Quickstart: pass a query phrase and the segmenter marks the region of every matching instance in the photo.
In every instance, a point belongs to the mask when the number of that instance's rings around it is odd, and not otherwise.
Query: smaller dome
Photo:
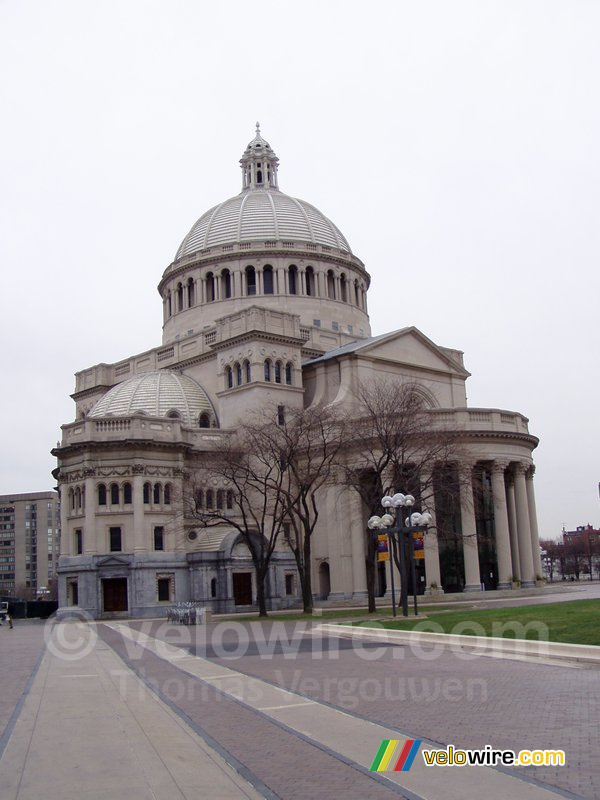
[[[184,425],[197,426],[201,413],[206,412],[213,417],[213,410],[209,399],[202,387],[190,377],[166,370],[159,370],[140,375],[126,380],[110,389],[93,407],[89,413],[89,417],[128,416],[141,413],[156,417],[170,417],[179,418]]]

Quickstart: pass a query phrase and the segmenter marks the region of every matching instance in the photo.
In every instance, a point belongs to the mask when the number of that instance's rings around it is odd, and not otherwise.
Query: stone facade
[[[480,592],[483,584],[507,589],[515,576],[527,587],[541,573],[533,485],[532,452],[538,441],[528,432],[528,420],[518,412],[467,408],[465,382],[469,376],[460,351],[439,346],[413,327],[372,338],[367,311],[368,273],[337,228],[314,207],[283,194],[278,187],[278,159],[258,130],[242,158],[243,192],[204,214],[189,232],[158,285],[164,306],[162,345],[114,364],[99,364],[76,374],[75,421],[64,425],[56,472],[62,499],[62,541],[59,571],[61,605],[80,605],[95,616],[118,613],[146,616],[160,614],[175,601],[197,600],[222,612],[253,606],[256,596],[255,577],[248,551],[232,526],[201,530],[182,505],[193,455],[221,448],[250,410],[273,405],[302,408],[324,403],[351,408],[359,384],[383,376],[419,383],[434,423],[459,428],[466,454],[452,544],[428,534],[419,586]],[[365,511],[346,486],[329,487],[322,497],[323,512],[314,538],[313,587],[321,600],[364,600],[366,589],[364,561]],[[291,552],[280,542],[271,566],[267,591],[271,609],[298,603],[299,586]],[[206,486],[212,502],[228,509],[228,486]],[[390,582],[389,567],[379,578],[380,593],[386,592]]]

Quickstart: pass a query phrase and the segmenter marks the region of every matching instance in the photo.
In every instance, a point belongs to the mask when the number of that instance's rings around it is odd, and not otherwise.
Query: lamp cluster
[[[415,504],[415,497],[409,494],[396,493],[393,496],[387,495],[382,498],[381,502],[382,508],[392,508],[396,509],[396,515],[400,515],[399,509],[403,507],[409,509]],[[408,527],[414,526],[429,525],[433,518],[429,512],[425,511],[421,513],[415,512],[405,519],[404,525]],[[381,516],[373,516],[369,519],[367,524],[370,529],[384,528],[392,526],[396,520],[389,512]]]

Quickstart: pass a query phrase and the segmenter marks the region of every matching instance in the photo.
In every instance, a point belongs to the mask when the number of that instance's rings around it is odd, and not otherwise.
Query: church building
[[[162,616],[175,601],[198,601],[216,611],[249,610],[256,602],[256,582],[250,553],[234,526],[201,527],[182,506],[194,454],[218,452],[250,410],[264,407],[301,408],[324,403],[344,406],[359,382],[381,375],[422,385],[432,416],[460,431],[469,462],[462,466],[474,477],[459,488],[458,538],[451,549],[433,533],[426,537],[425,558],[418,577],[422,588],[451,591],[509,588],[517,578],[523,586],[533,586],[541,568],[534,495],[532,451],[539,441],[529,433],[527,418],[518,412],[467,407],[465,383],[469,376],[460,351],[436,344],[414,326],[372,337],[366,303],[371,277],[337,226],[312,205],[279,190],[279,159],[258,128],[241,157],[242,192],[203,213],[185,237],[158,284],[163,310],[162,344],[112,364],[100,363],[76,373],[74,420],[62,426],[62,440],[53,452],[59,462],[55,472],[61,499],[61,549],[58,570],[60,606],[78,605],[93,615]],[[329,487],[313,540],[313,589],[319,601],[366,601],[365,549],[366,514],[358,501],[338,500],[345,487]],[[300,589],[293,555],[282,539],[271,562],[267,586],[269,608],[285,608],[299,603]],[[231,489],[215,480],[203,490],[204,507],[234,512]],[[381,593],[387,590],[385,568],[379,580]],[[473,494],[474,481],[486,491]]]

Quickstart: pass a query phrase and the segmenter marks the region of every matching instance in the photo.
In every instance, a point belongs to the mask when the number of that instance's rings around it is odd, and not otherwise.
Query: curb
[[[394,644],[404,644],[420,649],[427,644],[440,644],[462,651],[463,646],[476,652],[470,655],[489,655],[500,658],[514,655],[547,660],[566,661],[600,665],[600,647],[594,646],[536,640],[514,639],[474,635],[460,635],[411,630],[405,631],[330,623],[323,623],[315,628],[313,632],[355,639],[378,639],[385,643]]]

